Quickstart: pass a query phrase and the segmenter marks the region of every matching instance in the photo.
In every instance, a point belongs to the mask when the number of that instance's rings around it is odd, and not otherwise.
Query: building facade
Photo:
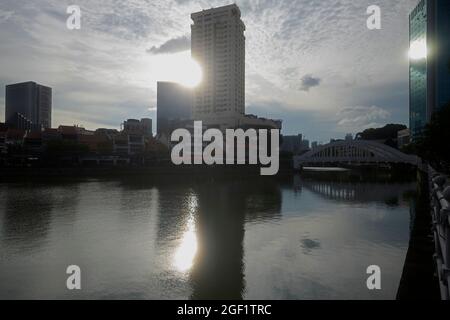
[[[5,119],[7,124],[12,127],[23,130],[40,130],[51,127],[52,101],[52,89],[34,82],[25,82],[6,86],[5,105]]]
[[[182,127],[182,123],[188,120],[192,119],[193,95],[193,90],[177,83],[169,82],[158,82],[157,87],[157,135],[169,137],[174,130]]]
[[[446,0],[421,0],[414,10],[411,13],[409,19],[410,39],[410,69],[409,73],[410,93],[410,124],[411,134],[413,139],[420,137],[426,125],[430,120],[433,113],[446,105],[450,103],[450,39],[448,35],[450,34],[450,2]]]
[[[303,134],[298,134],[300,135],[292,136],[283,136],[282,139],[282,143],[279,149],[283,152],[289,152],[293,154],[299,154],[302,150]]]
[[[152,128],[152,119],[144,118],[140,120],[134,119],[129,119],[125,121],[122,125],[123,132],[128,134],[131,135],[139,135],[143,136],[147,138],[153,137]]]
[[[203,80],[195,90],[193,114],[194,120],[200,120],[207,124],[218,124],[229,127],[237,126],[238,119],[245,115],[245,25],[241,19],[241,12],[237,5],[233,4],[227,6],[205,10],[192,14],[193,25],[191,27],[191,48],[192,56],[202,68]]]

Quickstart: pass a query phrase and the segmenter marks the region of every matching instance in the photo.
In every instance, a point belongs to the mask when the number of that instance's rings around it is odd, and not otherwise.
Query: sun
[[[193,88],[199,85],[202,80],[202,71],[200,65],[190,56],[190,52],[183,52],[181,53],[170,54],[155,56],[153,59],[151,68],[158,82],[159,81],[166,81],[175,82],[187,87]]]
[[[409,52],[409,56],[411,60],[421,60],[427,58],[428,52],[427,45],[425,40],[418,40],[411,43]]]

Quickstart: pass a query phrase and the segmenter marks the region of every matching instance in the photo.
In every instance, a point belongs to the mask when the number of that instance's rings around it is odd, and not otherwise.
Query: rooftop
[[[215,8],[213,7],[209,9],[205,9],[201,11],[197,12],[191,14],[191,18],[193,19],[201,16],[215,13],[222,12],[230,10],[237,10],[238,15],[241,16],[241,12],[239,8],[236,4],[229,4],[231,5],[227,5]]]

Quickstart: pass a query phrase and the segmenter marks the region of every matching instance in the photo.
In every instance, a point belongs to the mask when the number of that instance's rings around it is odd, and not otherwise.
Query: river
[[[415,181],[400,181],[385,177],[368,179],[347,173],[318,175],[312,173],[281,180],[270,178],[212,178],[198,177],[156,178],[146,177],[110,180],[81,178],[39,181],[0,183],[0,299],[318,299],[395,299],[408,247],[411,220],[417,200]],[[81,290],[67,290],[66,285],[66,267],[77,264],[81,270]],[[368,290],[366,269],[374,264],[381,268],[381,290]]]

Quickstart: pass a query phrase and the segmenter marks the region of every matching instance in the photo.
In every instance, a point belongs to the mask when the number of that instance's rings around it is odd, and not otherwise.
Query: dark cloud
[[[313,249],[317,249],[321,247],[321,245],[319,241],[310,239],[303,239],[302,241],[301,239],[301,244],[302,248],[311,250]]]
[[[313,87],[319,86],[321,82],[321,79],[317,77],[313,77],[312,75],[305,75],[301,80],[301,85],[300,90],[303,91],[308,91]]]
[[[158,47],[159,46],[154,46],[151,48],[147,50],[147,52],[152,54],[156,54],[175,53],[189,50],[191,47],[191,40],[190,36],[187,35],[179,37],[170,39]]]

